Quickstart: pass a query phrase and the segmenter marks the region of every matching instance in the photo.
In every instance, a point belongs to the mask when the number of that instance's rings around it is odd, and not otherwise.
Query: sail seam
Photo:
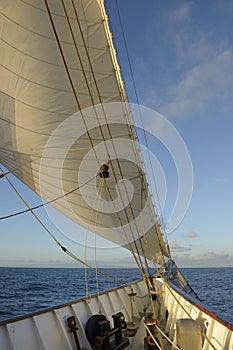
[[[53,91],[57,91],[69,94],[72,94],[72,91],[69,90],[61,89],[47,85],[31,80],[24,76],[19,74],[16,72],[8,68],[9,67],[0,63],[1,68],[2,67],[17,77],[17,78],[21,78],[23,80],[39,86]],[[99,81],[103,80],[111,76],[111,73],[106,74],[104,73],[99,73],[99,72],[97,73],[101,76],[98,78],[98,82]],[[72,70],[79,72],[83,72],[84,71],[82,69],[72,68],[69,69]],[[79,92],[80,95],[85,95],[89,96],[89,93]],[[79,84],[79,89],[82,90],[84,86],[80,85]]]
[[[35,60],[36,61],[45,63],[51,66],[52,67],[57,66],[55,67],[63,68],[63,65],[55,62],[50,62],[37,57],[27,53],[21,50],[17,47],[12,45],[12,44],[1,37],[0,40],[1,41],[5,43],[8,46],[12,48],[16,51],[27,57],[29,57]],[[103,55],[107,52],[107,47],[104,52],[103,52],[102,48],[97,48],[93,46],[92,49],[100,51],[98,55],[94,56],[94,61]],[[80,70],[76,68],[71,66],[70,65],[70,69],[79,71]],[[83,47],[82,45],[79,46]],[[70,45],[72,45],[71,42]]]
[[[9,22],[13,23],[17,26],[23,29],[28,32],[32,33],[40,37],[42,37],[49,40],[55,40],[49,36],[43,35],[40,33],[32,30],[24,26],[20,23],[15,21],[12,17],[7,16],[5,13],[1,12],[0,14],[4,17],[9,20]],[[88,26],[91,27],[96,27],[98,24],[100,27],[101,23],[102,22],[97,23],[92,21],[87,21],[85,20],[85,23],[88,23]],[[29,5],[34,8],[41,10],[42,12],[46,14],[46,10],[36,7],[28,3],[26,4]],[[57,17],[65,18],[65,16],[54,12],[50,12]],[[68,41],[62,40],[60,41],[67,44],[73,44]],[[21,0],[17,0],[20,1],[23,3],[25,3],[25,2]],[[75,17],[70,17],[73,19],[75,19]],[[84,20],[80,19],[82,20],[79,21],[84,22]]]

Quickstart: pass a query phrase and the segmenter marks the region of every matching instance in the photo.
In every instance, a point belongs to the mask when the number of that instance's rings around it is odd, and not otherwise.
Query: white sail
[[[1,36],[0,47],[0,74],[1,78],[0,107],[0,131],[1,163],[27,185],[47,201],[60,198],[51,204],[74,221],[104,237],[137,253],[142,254],[158,263],[163,264],[163,256],[169,256],[153,207],[139,156],[122,83],[102,0],[64,1],[46,1],[36,0],[21,1],[1,0],[0,5],[1,12],[0,29]],[[109,167],[109,177],[100,176],[100,167],[106,163]],[[76,189],[73,193],[65,195]]]

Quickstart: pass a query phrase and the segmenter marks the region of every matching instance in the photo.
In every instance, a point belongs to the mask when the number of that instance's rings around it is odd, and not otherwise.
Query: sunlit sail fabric
[[[0,106],[0,162],[27,185],[47,201],[57,198],[77,188],[72,194],[53,202],[53,206],[71,219],[101,236],[147,257],[161,264],[164,256],[169,255],[155,215],[138,153],[134,134],[125,100],[125,95],[102,1],[78,0],[55,1],[28,0],[22,1],[0,0],[1,13],[0,28],[1,37],[0,46],[0,75],[1,79]],[[100,168],[104,163],[109,165],[109,178],[100,177]]]

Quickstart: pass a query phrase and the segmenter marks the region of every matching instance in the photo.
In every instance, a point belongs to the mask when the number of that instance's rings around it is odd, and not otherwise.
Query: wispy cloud
[[[179,245],[179,243],[175,240],[176,241],[172,241],[170,244],[170,247],[172,252],[182,252],[189,251],[192,249],[189,247],[187,247]]]
[[[171,117],[186,116],[194,112],[201,112],[207,104],[225,98],[233,98],[232,88],[233,82],[233,53],[231,50],[227,50],[219,54],[217,54],[210,60],[201,62],[200,64],[187,71],[185,77],[176,84],[167,88],[167,97],[169,97],[170,102],[162,106],[161,109],[164,114]]]
[[[137,71],[142,83],[143,103],[156,109],[168,118],[197,116],[200,112],[204,116],[208,114],[207,107],[211,112],[211,106],[215,105],[220,106],[219,113],[223,113],[221,101],[229,113],[233,107],[233,50],[231,37],[221,30],[221,25],[216,23],[215,30],[210,30],[210,26],[206,22],[203,15],[199,26],[195,19],[197,15],[198,5],[185,3],[178,6],[175,5],[170,8],[165,17],[163,12],[159,19],[158,17],[148,33],[147,39],[150,44],[150,48],[155,47],[154,51],[151,50],[151,56],[146,59],[141,57],[143,64],[143,71],[140,71],[140,65]],[[154,33],[160,32],[160,36],[156,36],[156,46]],[[159,32],[158,24],[164,30]],[[150,74],[150,80],[145,78]],[[152,81],[151,86],[147,81]],[[143,81],[147,82],[144,86]]]
[[[195,255],[187,254],[177,255],[176,254],[175,259],[178,264],[179,265],[185,267],[233,267],[233,255],[225,252],[214,252],[208,251],[205,253]]]
[[[170,11],[169,17],[170,21],[175,22],[183,22],[189,19],[190,12],[190,8],[189,4],[184,4],[186,3],[182,4],[181,4],[171,12]]]
[[[192,231],[190,231],[186,233],[185,238],[195,238],[200,236],[196,233],[197,232]]]
[[[228,181],[228,179],[224,177],[215,177],[217,178],[212,178],[212,182],[219,183],[227,183]]]

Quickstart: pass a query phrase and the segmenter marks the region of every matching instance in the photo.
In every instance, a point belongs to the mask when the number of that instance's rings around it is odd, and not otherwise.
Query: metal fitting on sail
[[[110,177],[109,170],[109,166],[107,164],[103,164],[100,168],[100,171],[99,169],[98,175],[102,178],[108,178]]]

